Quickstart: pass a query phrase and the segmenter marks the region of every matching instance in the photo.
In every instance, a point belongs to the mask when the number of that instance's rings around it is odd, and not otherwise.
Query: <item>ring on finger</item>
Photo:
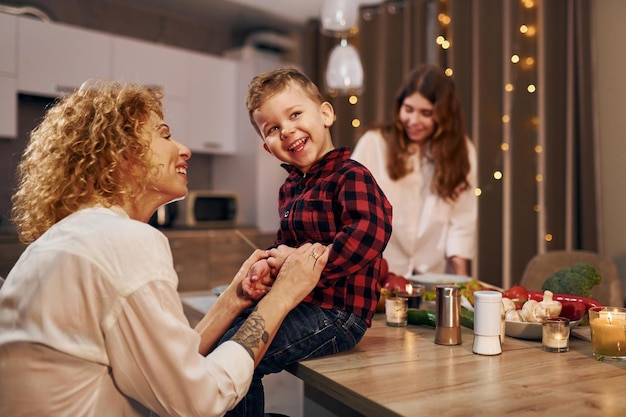
[[[313,251],[312,253],[311,251],[311,255],[316,261],[320,256],[320,255]]]

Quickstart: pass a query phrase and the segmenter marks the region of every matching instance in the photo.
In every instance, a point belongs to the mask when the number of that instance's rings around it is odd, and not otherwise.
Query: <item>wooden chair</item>
[[[618,307],[624,307],[624,296],[622,292],[622,287],[618,271],[614,263],[608,258],[597,253],[586,251],[552,251],[534,256],[527,265],[520,282],[521,285],[530,290],[540,291],[542,285],[549,276],[561,269],[572,266],[581,262],[585,262],[595,267],[602,277],[601,283],[591,290],[592,297],[604,305]]]

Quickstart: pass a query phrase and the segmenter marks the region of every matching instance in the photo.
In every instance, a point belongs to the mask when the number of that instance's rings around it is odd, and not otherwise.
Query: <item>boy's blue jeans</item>
[[[225,415],[229,417],[239,416],[244,417],[264,417],[264,392],[262,382],[262,377],[267,374],[280,372],[288,365],[300,360],[333,354],[353,348],[361,339],[367,329],[365,321],[353,314],[344,311],[323,309],[317,306],[307,303],[301,303],[287,315],[264,357],[256,369],[248,393],[234,409]],[[221,339],[221,343],[231,338],[239,328],[251,310],[248,310],[240,317],[236,321],[231,328]]]

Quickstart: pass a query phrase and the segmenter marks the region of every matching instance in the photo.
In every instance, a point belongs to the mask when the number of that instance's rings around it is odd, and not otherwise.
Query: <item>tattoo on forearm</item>
[[[258,348],[261,342],[267,343],[269,336],[265,328],[265,321],[255,308],[248,318],[231,339],[244,347],[254,361],[254,355],[253,348]]]

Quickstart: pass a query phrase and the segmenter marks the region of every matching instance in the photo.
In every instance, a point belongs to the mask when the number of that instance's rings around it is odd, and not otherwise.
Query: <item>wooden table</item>
[[[570,337],[570,351],[565,353],[551,353],[541,350],[541,341],[530,341],[505,337],[502,354],[494,356],[477,355],[472,352],[473,332],[465,327],[462,332],[463,344],[456,346],[443,346],[434,344],[434,329],[424,326],[390,327],[385,324],[384,315],[377,313],[372,327],[356,347],[350,351],[326,357],[304,361],[291,366],[287,370],[305,382],[305,415],[316,416],[431,416],[435,417],[472,416],[622,416],[626,414],[626,362],[596,361],[591,354],[591,342]]]

